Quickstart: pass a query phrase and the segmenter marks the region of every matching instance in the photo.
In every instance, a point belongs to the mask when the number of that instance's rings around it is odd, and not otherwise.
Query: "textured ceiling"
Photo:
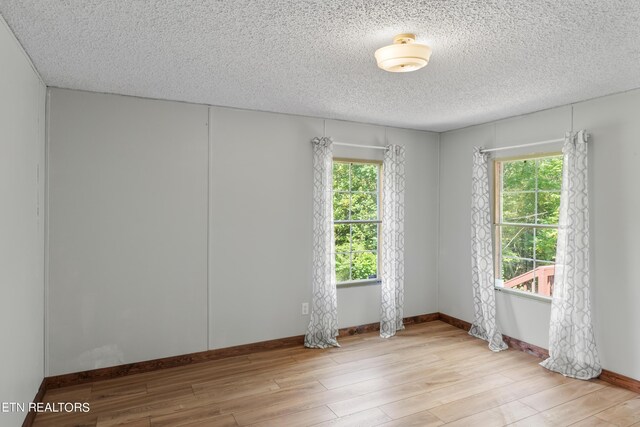
[[[60,87],[358,121],[436,131],[452,129],[640,87],[640,0],[601,0],[442,0],[436,1],[260,0],[0,0],[0,10],[49,86]],[[375,49],[390,43],[395,34],[404,32],[416,32],[419,42],[427,42],[434,48],[430,64],[420,71],[405,74],[387,73],[377,68],[373,56]]]

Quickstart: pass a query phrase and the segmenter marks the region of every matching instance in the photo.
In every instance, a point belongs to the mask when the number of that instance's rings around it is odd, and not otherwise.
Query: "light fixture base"
[[[396,44],[405,44],[414,43],[416,38],[415,34],[409,33],[405,33],[397,35],[393,38],[393,43]]]

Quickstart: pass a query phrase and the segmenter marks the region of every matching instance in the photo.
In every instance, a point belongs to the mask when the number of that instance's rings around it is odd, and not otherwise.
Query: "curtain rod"
[[[342,146],[346,146],[359,148],[378,149],[383,150],[387,150],[387,147],[374,146],[368,145],[363,145],[347,143],[339,142],[333,142],[334,145]]]
[[[503,147],[493,148],[487,149],[483,149],[479,152],[484,153],[506,150],[516,148],[541,145],[560,142],[564,142],[565,138],[554,139],[530,143],[518,145]],[[587,142],[590,136],[591,135],[585,132],[583,134],[583,142]]]

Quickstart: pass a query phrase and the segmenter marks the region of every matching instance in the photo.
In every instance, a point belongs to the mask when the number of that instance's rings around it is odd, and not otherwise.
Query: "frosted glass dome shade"
[[[415,43],[415,36],[412,34],[402,34],[394,37],[394,44],[380,48],[375,53],[377,64],[381,69],[391,72],[408,72],[417,70],[427,65],[433,49],[426,45]]]

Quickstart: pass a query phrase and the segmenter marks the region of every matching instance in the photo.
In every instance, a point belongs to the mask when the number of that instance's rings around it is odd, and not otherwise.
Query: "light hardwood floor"
[[[299,348],[275,350],[47,391],[44,402],[90,402],[90,413],[59,414],[47,413],[38,414],[34,425],[131,426],[379,426],[500,426],[510,424],[520,426],[619,426],[640,425],[640,395],[597,380],[587,382],[567,378],[538,367],[539,359],[514,349],[493,354],[483,341],[470,337],[466,332],[439,321],[410,326],[393,338],[385,340],[372,333],[340,338],[341,348],[318,350]]]

